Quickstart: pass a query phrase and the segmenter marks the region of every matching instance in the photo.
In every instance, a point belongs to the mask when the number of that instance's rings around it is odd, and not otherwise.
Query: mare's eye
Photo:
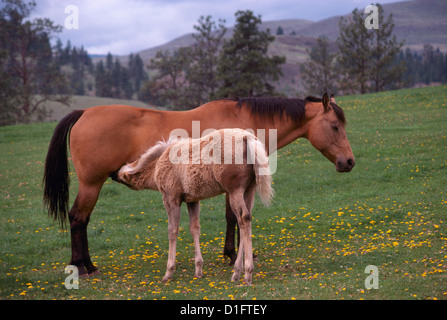
[[[337,126],[332,126],[332,129],[337,132],[339,131],[337,130],[339,130]]]

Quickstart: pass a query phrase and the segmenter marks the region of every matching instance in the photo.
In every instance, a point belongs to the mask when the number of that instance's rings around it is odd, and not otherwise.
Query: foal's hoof
[[[162,278],[162,282],[166,282],[171,279],[171,276],[166,276],[166,275]]]

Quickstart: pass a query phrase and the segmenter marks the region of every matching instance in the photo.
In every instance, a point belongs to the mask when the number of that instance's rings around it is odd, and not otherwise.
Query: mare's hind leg
[[[235,263],[237,256],[235,248],[235,233],[237,222],[236,216],[231,207],[228,193],[226,193],[226,224],[227,222],[226,231],[224,251],[224,254],[230,258],[230,265],[233,265]],[[238,239],[239,237],[239,228],[238,230]]]
[[[176,244],[178,233],[179,225],[181,210],[181,202],[178,200],[163,194],[163,200],[168,216],[168,223],[169,245],[169,252],[167,265],[167,269],[162,281],[166,281],[170,279],[175,269],[176,248]]]
[[[240,230],[239,226],[236,230],[237,222],[237,218],[230,205],[228,193],[226,193],[226,224],[227,222],[224,250],[224,254],[230,258],[230,265],[234,264],[237,258],[237,254],[235,249],[235,245],[236,231],[237,229],[238,249],[240,244]],[[248,210],[250,213],[253,206],[255,193],[255,183],[254,181],[247,190],[244,196]],[[257,259],[257,257],[253,252],[253,259]]]
[[[99,272],[92,262],[89,253],[88,245],[87,228],[91,214],[96,203],[103,183],[92,186],[86,185],[80,182],[78,195],[69,213],[70,227],[71,234],[72,256],[70,264],[75,265],[78,269],[79,275],[84,276],[97,274]]]
[[[200,209],[200,202],[193,202],[191,203],[187,203],[188,210],[190,222],[189,226],[191,234],[193,238],[195,250],[195,278],[201,278],[203,274],[202,268],[203,264],[203,259],[201,254],[199,237],[200,235],[200,223],[199,219]]]

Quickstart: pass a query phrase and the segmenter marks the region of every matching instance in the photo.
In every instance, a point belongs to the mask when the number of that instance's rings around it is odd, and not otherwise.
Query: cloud
[[[123,55],[160,45],[183,35],[194,31],[193,26],[201,15],[210,15],[216,20],[223,17],[227,22],[227,26],[232,26],[235,20],[234,13],[238,10],[252,9],[256,14],[261,14],[264,21],[286,19],[306,19],[316,21],[332,16],[346,14],[356,7],[363,7],[370,3],[370,0],[350,0],[340,1],[318,0],[227,0],[223,1],[195,0],[63,0],[57,1],[49,0],[38,0],[33,17],[47,17],[63,26],[68,15],[64,12],[67,5],[75,5],[79,11],[79,29],[69,30],[65,28],[59,37],[64,43],[69,39],[74,47],[83,45],[90,54],[103,54],[110,52]],[[386,0],[381,3],[392,1]]]

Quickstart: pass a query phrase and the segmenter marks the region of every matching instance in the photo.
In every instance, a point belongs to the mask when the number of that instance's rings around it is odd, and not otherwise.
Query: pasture
[[[90,252],[102,275],[80,280],[79,289],[66,290],[64,269],[70,258],[70,235],[48,217],[42,206],[42,177],[46,153],[55,123],[0,127],[0,299],[248,299],[447,299],[447,85],[337,98],[337,102],[344,110],[348,121],[347,132],[357,163],[351,173],[342,174],[303,138],[278,151],[278,168],[272,179],[276,194],[270,207],[263,207],[258,198],[253,209],[252,233],[253,249],[258,258],[254,266],[253,287],[231,282],[232,267],[223,255],[225,224],[225,204],[224,195],[201,202],[201,246],[204,262],[202,279],[194,279],[194,248],[185,204],[183,208],[178,241],[176,270],[171,280],[165,283],[161,281],[166,267],[168,248],[167,216],[159,193],[151,191],[136,192],[109,180],[105,183],[88,227]],[[379,289],[365,289],[365,268],[369,265],[377,266]],[[77,192],[77,178],[71,166],[71,204]]]

